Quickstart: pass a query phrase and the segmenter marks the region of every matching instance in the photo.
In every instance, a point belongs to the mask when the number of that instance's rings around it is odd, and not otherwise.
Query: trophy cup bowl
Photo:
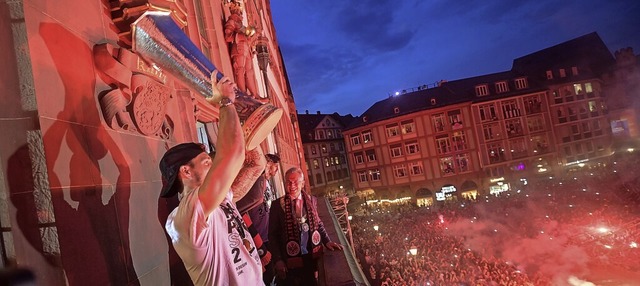
[[[154,11],[147,11],[132,24],[132,51],[138,55],[152,66],[166,72],[186,85],[189,89],[198,93],[207,98],[213,97],[211,75],[217,69],[208,59],[191,41],[175,23],[170,16],[170,12]],[[275,127],[283,114],[283,110],[268,103],[264,104],[240,91],[236,90],[235,106],[241,121],[247,150],[252,150],[262,142]],[[222,73],[217,72],[217,80],[223,77]]]

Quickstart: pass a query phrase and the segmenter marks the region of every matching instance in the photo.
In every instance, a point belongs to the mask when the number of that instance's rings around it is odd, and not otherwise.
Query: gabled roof
[[[519,73],[510,71],[496,73],[441,83],[438,87],[426,89],[391,97],[377,102],[349,125],[346,129],[351,129],[387,119],[420,111],[438,108],[455,104],[467,102],[471,103],[502,98],[525,93],[530,93],[546,89],[538,82],[529,83],[527,88],[521,89],[515,89],[514,79],[527,77]],[[509,91],[498,94],[495,88],[495,82],[506,81],[509,87]],[[478,97],[475,90],[476,86],[486,84],[489,90],[489,95]],[[364,119],[366,116],[366,123]]]
[[[522,57],[518,58],[513,61],[512,70],[521,72],[537,78],[546,79],[546,70],[557,70],[561,68],[569,69],[574,66],[578,67],[581,74],[588,74],[592,77],[602,73],[616,61],[610,51],[596,32],[593,32],[582,36],[559,44]]]
[[[615,62],[614,58],[597,33],[594,32],[540,51],[515,59],[511,70],[452,81],[442,82],[438,87],[425,89],[390,97],[375,103],[360,116],[355,118],[344,130],[351,129],[387,119],[420,111],[466,102],[474,103],[547,90],[549,85],[555,84],[565,81],[575,81],[597,77]],[[551,80],[547,80],[546,75],[547,70],[567,69],[567,75],[575,65],[578,69],[580,74]],[[489,90],[489,95],[479,97],[475,95],[475,87],[486,83]],[[495,82],[506,81],[509,87],[509,91],[498,94],[495,88]],[[513,81],[518,78],[526,78],[528,84],[527,88],[517,90]],[[435,104],[431,100],[435,98]]]
[[[314,139],[315,129],[320,128],[320,124],[328,117],[340,125],[333,128],[342,130],[346,126],[355,118],[350,114],[343,116],[339,115],[337,112],[332,114],[319,114],[321,113],[313,114],[297,114],[300,130],[301,138],[304,144],[305,143],[316,141],[318,141]],[[326,139],[329,140],[336,140],[336,138]]]

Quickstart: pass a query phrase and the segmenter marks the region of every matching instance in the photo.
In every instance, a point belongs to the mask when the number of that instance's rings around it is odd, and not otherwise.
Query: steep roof
[[[549,85],[569,80],[573,81],[597,77],[615,62],[614,58],[598,34],[594,32],[533,53],[514,60],[511,70],[451,81],[441,83],[438,87],[425,89],[390,97],[374,104],[344,129],[347,130],[391,118],[424,110],[432,109],[464,102],[480,102],[546,90]],[[560,68],[569,69],[575,66],[579,68],[579,75],[563,78],[556,76],[551,80],[546,79],[546,70],[558,71]],[[489,95],[479,97],[475,95],[475,87],[486,83],[489,90]],[[509,86],[509,91],[497,94],[495,87],[495,82],[506,81]],[[517,90],[513,81],[518,78],[526,78],[528,84],[527,88]],[[435,105],[431,100],[435,98]]]
[[[318,141],[314,139],[314,129],[318,128],[321,123],[328,117],[337,122],[340,125],[332,129],[342,129],[353,121],[354,117],[350,114],[344,116],[340,115],[337,112],[332,114],[320,114],[322,113],[310,114],[306,113],[297,115],[300,129],[300,132],[303,143]],[[329,138],[325,140],[337,140],[334,138]]]
[[[615,59],[596,31],[582,36],[559,44],[530,54],[513,60],[512,70],[533,76],[540,79],[546,79],[546,70],[556,70],[562,68],[566,69],[575,66],[580,69],[580,73],[586,76],[591,76],[600,74],[613,64],[615,63]]]

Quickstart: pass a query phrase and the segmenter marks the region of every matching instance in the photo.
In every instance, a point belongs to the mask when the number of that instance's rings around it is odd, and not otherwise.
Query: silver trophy
[[[169,12],[153,11],[147,11],[132,24],[132,51],[156,68],[158,68],[179,80],[189,88],[207,98],[213,97],[211,75],[217,69],[173,21]],[[247,150],[252,150],[262,142],[275,127],[283,114],[283,110],[268,103],[264,104],[238,90],[236,94],[235,105],[241,121]],[[223,77],[218,71],[217,80]]]

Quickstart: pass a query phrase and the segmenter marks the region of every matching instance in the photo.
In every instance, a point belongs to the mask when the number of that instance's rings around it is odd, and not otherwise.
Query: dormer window
[[[433,98],[430,100],[431,104],[432,105],[436,105],[436,100],[437,99]]]
[[[497,82],[495,85],[497,94],[498,93],[503,93],[509,91],[508,88],[507,82],[503,81],[501,82]]]
[[[489,94],[488,90],[488,86],[485,84],[483,85],[479,85],[475,87],[475,90],[476,96],[484,96]]]
[[[394,107],[393,112],[394,110],[395,115],[396,114],[400,113],[400,109],[398,107]]]
[[[573,76],[577,76],[578,74],[578,68],[575,66],[573,66],[572,69],[572,74]]]
[[[560,77],[562,78],[566,77],[566,73],[565,69],[559,69]]]
[[[363,122],[367,122],[368,120],[368,116],[363,116],[362,120]]]
[[[546,76],[548,80],[554,79],[553,78],[553,74],[551,70],[547,70],[546,72]]]
[[[528,87],[527,81],[526,78],[517,78],[519,79],[515,79],[515,83],[516,89],[524,89]]]

